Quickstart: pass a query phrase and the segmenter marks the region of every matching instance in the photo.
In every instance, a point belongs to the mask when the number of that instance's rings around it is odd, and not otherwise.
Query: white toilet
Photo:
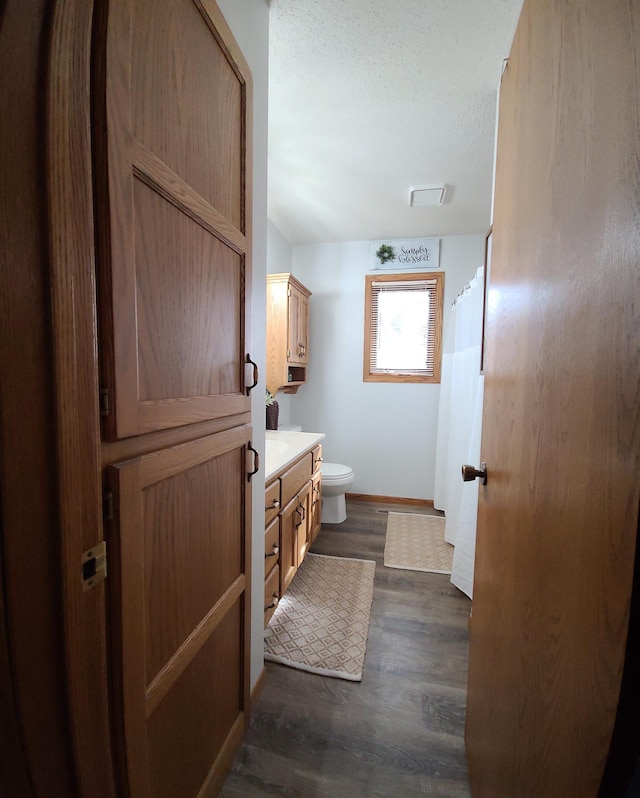
[[[343,522],[347,519],[345,495],[354,483],[354,472],[349,466],[341,464],[323,461],[321,466],[322,480],[322,498],[321,523],[337,524]],[[278,428],[282,431],[303,431],[300,425],[284,425]]]
[[[322,480],[322,500],[321,519],[322,523],[336,524],[344,522],[347,516],[346,509],[345,495],[351,487],[354,481],[354,472],[349,466],[341,464],[323,461],[321,466]]]

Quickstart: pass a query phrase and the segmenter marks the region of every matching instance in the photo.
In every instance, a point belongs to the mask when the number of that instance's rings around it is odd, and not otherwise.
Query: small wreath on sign
[[[382,244],[376,253],[376,256],[383,265],[388,262],[395,260],[395,253],[393,248],[390,245]]]

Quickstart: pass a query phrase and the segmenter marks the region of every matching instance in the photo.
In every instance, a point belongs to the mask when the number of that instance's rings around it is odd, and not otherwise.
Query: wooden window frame
[[[444,306],[444,272],[410,272],[412,273],[375,274],[365,275],[365,305],[363,382],[440,384],[441,378],[443,308]],[[389,282],[421,282],[426,280],[434,282],[435,312],[433,336],[433,375],[424,374],[404,373],[399,370],[395,371],[373,372],[371,367],[372,351],[372,321],[373,287],[374,283]]]

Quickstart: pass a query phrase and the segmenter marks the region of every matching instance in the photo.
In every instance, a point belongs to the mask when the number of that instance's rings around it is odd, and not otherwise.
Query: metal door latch
[[[87,591],[106,579],[107,571],[106,541],[103,541],[90,549],[84,552],[82,556],[82,578],[83,590]]]

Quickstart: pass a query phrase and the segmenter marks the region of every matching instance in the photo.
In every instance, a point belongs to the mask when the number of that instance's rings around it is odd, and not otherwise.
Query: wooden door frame
[[[102,497],[99,444],[100,438],[95,259],[94,202],[91,129],[91,93],[93,2],[86,0],[57,0],[53,7],[46,91],[46,161],[49,234],[49,273],[51,297],[53,360],[55,385],[56,463],[58,482],[58,506],[61,534],[62,584],[70,731],[80,795],[116,796],[112,764],[108,690],[105,582],[85,592],[81,584],[82,553],[103,540]]]
[[[87,539],[96,542],[101,533],[99,475],[94,437],[97,421],[96,372],[90,124],[90,63],[93,4],[84,0],[8,0],[3,4],[0,33],[5,113],[0,127],[4,180],[0,194],[6,233],[2,242],[3,267],[0,273],[3,308],[0,471],[2,500],[2,559],[7,637],[6,665],[0,677],[3,695],[10,698],[20,735],[11,745],[22,755],[0,786],[11,794],[13,780],[20,775],[24,795],[115,796],[111,764],[107,691],[104,586],[82,593],[80,557]]]

